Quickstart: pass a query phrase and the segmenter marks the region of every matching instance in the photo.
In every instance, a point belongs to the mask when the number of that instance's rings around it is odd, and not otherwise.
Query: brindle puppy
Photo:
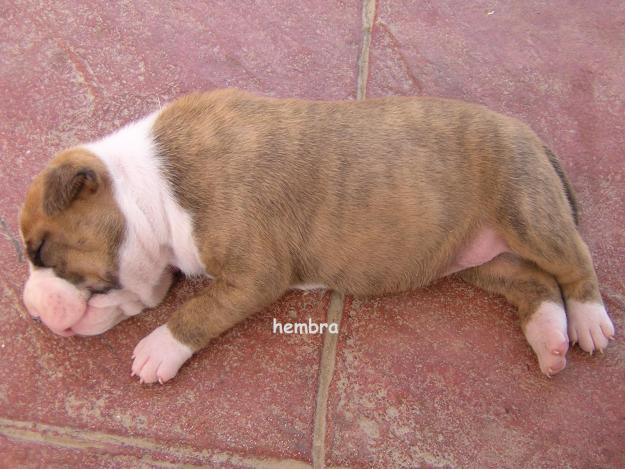
[[[21,216],[21,229],[32,267],[24,298],[29,310],[56,332],[64,335],[101,333],[123,319],[161,301],[171,282],[170,265],[190,275],[206,274],[215,280],[180,308],[168,322],[141,341],[135,350],[133,370],[145,383],[170,379],[191,355],[227,329],[280,297],[287,289],[313,283],[358,295],[375,295],[421,287],[454,271],[467,281],[504,296],[518,307],[522,327],[544,373],[551,376],[564,368],[569,339],[589,352],[604,349],[615,331],[602,303],[589,251],[576,229],[577,210],[572,190],[555,156],[525,124],[479,106],[451,100],[423,98],[390,98],[361,101],[330,102],[261,98],[232,89],[183,97],[155,113],[99,141],[61,152],[32,183]]]

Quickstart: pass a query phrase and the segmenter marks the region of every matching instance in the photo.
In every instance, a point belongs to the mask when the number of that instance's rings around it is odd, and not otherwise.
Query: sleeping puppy
[[[189,275],[208,275],[214,280],[135,347],[132,371],[145,383],[171,380],[185,361],[223,332],[280,297],[286,290],[315,284],[357,295],[378,295],[422,287],[441,277],[455,273],[485,290],[501,294],[518,307],[521,326],[544,374],[550,376],[564,369],[569,340],[588,352],[604,349],[615,331],[602,302],[589,250],[576,229],[577,211],[573,192],[555,155],[522,123],[475,105],[443,99],[397,97],[362,101],[326,102],[256,97],[234,89],[187,96],[101,140],[62,151],[32,183],[21,212],[20,226],[31,268],[23,295],[27,309],[54,332],[63,336],[100,334],[122,320],[162,301],[172,281],[172,268]]]

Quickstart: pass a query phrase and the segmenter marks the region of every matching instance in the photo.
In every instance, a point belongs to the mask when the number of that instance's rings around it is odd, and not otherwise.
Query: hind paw
[[[541,371],[549,377],[554,375],[564,369],[566,365],[566,353],[568,349],[568,344],[566,314],[563,307],[557,303],[549,302],[543,302],[524,326],[524,332],[527,340],[536,354]]]
[[[567,302],[568,310],[568,331],[570,339],[573,344],[578,343],[583,350],[592,354],[596,350],[603,351],[607,346],[610,339],[613,339],[615,332],[614,327],[603,305],[599,303],[585,303],[574,301]]]

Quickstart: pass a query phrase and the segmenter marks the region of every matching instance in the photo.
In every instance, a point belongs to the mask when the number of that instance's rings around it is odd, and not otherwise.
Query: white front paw
[[[569,337],[572,343],[579,343],[580,347],[587,352],[591,353],[595,350],[602,350],[608,346],[608,340],[613,338],[615,332],[614,327],[603,305],[599,303],[583,303],[575,301],[567,301],[568,323],[568,329]]]
[[[167,325],[162,325],[156,329],[150,334],[140,341],[134,350],[133,355],[132,376],[138,375],[141,383],[153,383],[158,381],[162,384],[175,376],[180,368],[193,354],[192,350],[186,345],[176,339],[172,334]]]

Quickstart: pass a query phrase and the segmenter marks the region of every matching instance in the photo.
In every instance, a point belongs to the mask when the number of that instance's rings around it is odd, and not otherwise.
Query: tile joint
[[[0,417],[0,437],[35,445],[45,445],[61,448],[86,451],[95,451],[106,454],[114,454],[122,447],[142,453],[160,453],[159,464],[166,463],[168,459],[183,459],[201,461],[200,465],[185,463],[180,464],[175,462],[167,463],[172,467],[206,467],[206,464],[219,465],[225,463],[257,469],[311,469],[310,463],[304,461],[291,459],[264,458],[209,449],[197,449],[183,444],[167,445],[146,437],[113,434],[93,430],[47,424],[31,421],[21,421]]]
[[[369,73],[369,69],[370,47],[375,16],[376,8],[376,0],[363,0],[362,13],[362,43],[358,61],[358,72],[356,96],[357,100],[361,100],[366,98],[366,91]]]
[[[330,385],[333,378],[338,340],[338,334],[325,333],[320,360],[319,380],[314,418],[314,424],[312,453],[313,469],[320,469],[325,467],[325,446],[327,415],[327,409]],[[344,294],[333,291],[330,298],[330,303],[328,307],[327,320],[328,324],[332,322],[339,324],[339,332],[340,334],[341,320],[343,315],[344,303]]]
[[[313,469],[321,469],[325,467],[325,445],[328,401],[330,384],[333,378],[338,340],[338,335],[325,333],[320,362],[319,375],[319,381],[314,418],[314,425],[312,451]],[[362,42],[358,62],[358,71],[356,91],[356,100],[365,100],[369,69],[369,62],[371,38],[376,8],[376,0],[363,0],[362,7]],[[344,295],[337,292],[332,292],[327,315],[327,323],[334,322],[341,323],[345,301]]]

